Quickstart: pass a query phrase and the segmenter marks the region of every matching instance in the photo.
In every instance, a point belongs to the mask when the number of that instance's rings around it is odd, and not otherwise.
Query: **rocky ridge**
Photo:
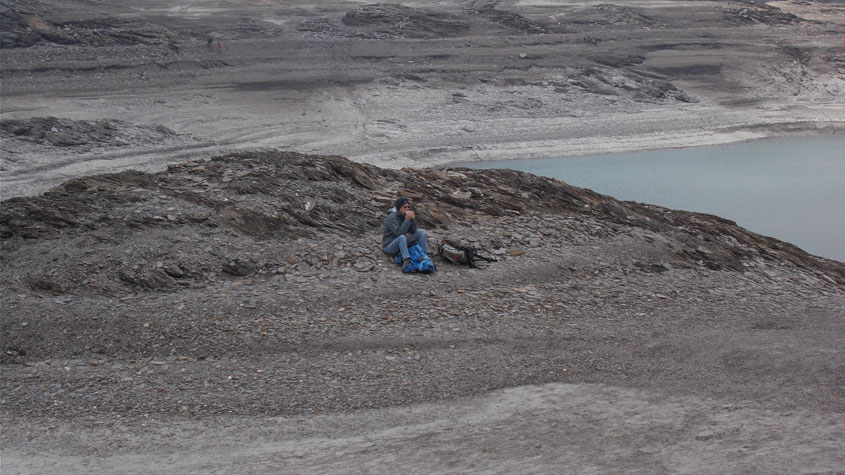
[[[134,292],[195,287],[222,277],[287,272],[291,262],[311,261],[308,266],[317,269],[335,266],[371,271],[376,262],[369,247],[352,252],[314,252],[313,256],[284,254],[291,243],[345,237],[358,238],[378,231],[386,210],[397,194],[411,197],[417,204],[423,222],[436,234],[448,235],[453,227],[479,229],[467,234],[479,248],[495,255],[507,255],[516,244],[557,246],[577,242],[578,234],[563,231],[579,220],[590,222],[603,238],[614,236],[626,228],[660,237],[665,247],[665,262],[637,264],[742,271],[755,261],[784,262],[821,273],[837,285],[845,284],[845,274],[840,263],[807,255],[792,245],[751,233],[722,218],[618,200],[554,180],[508,170],[430,169],[394,171],[351,162],[341,157],[318,157],[286,152],[246,152],[170,166],[162,173],[126,172],[75,179],[39,197],[6,200],[0,220],[0,235],[17,258],[8,262],[6,279],[22,277],[15,264],[28,272],[24,281],[30,290],[47,289],[54,293],[123,295]],[[505,239],[493,228],[484,225],[484,220],[523,219],[528,215],[558,222],[563,214],[571,223],[540,226],[523,239]],[[42,258],[47,246],[67,252],[68,246],[54,246],[55,239],[75,241],[70,254],[59,259],[31,262],[19,260],[26,252]],[[209,246],[199,250],[193,240],[178,237],[199,232]],[[231,252],[231,240],[240,251]]]

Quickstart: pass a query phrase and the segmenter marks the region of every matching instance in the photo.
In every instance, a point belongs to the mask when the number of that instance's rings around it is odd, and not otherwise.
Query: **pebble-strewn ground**
[[[727,143],[781,135],[840,133],[845,122],[845,11],[840,2],[632,0],[615,5],[602,1],[325,2],[0,0],[2,107],[0,114],[0,300],[0,409],[3,415],[0,473],[52,473],[836,473],[842,471],[845,278],[843,263],[810,256],[790,244],[752,234],[719,217],[622,202],[549,179],[501,170],[435,169],[431,166],[477,160],[552,157]],[[397,195],[410,196],[433,245],[445,237],[462,240],[496,261],[475,269],[452,266],[435,257],[435,275],[403,275],[377,247],[385,214]]]
[[[173,166],[154,175],[132,172],[82,178],[39,197],[6,200],[0,221],[3,243],[3,365],[4,461],[25,472],[37,453],[54,454],[37,462],[68,469],[82,459],[105,472],[122,454],[167,452],[168,443],[149,439],[174,424],[194,424],[196,434],[210,434],[216,424],[230,424],[236,447],[246,435],[238,420],[274,433],[273,417],[364,417],[368,410],[389,411],[417,404],[447,405],[456,398],[478,398],[508,388],[539,388],[557,382],[584,392],[585,384],[656,392],[653,396],[681,398],[681,413],[692,398],[713,398],[719,405],[755,403],[753,428],[777,425],[780,412],[798,410],[834,421],[843,410],[842,352],[845,269],[842,263],[812,257],[787,244],[750,233],[716,217],[618,201],[553,180],[503,170],[384,170],[330,157],[268,152],[238,154]],[[434,275],[404,275],[379,249],[381,223],[394,196],[411,195],[433,245],[445,236],[462,239],[496,261],[475,270],[435,260],[440,270]],[[836,465],[836,453],[817,447],[809,452],[826,467]],[[307,458],[289,469],[328,469],[332,463]],[[699,441],[708,451],[727,440],[719,431]],[[804,435],[777,429],[781,441]],[[737,469],[749,460],[739,455],[731,459]],[[480,450],[470,437],[465,452]],[[634,438],[626,428],[606,428]],[[71,444],[67,430],[82,437]],[[760,420],[762,408],[776,413]],[[187,471],[206,471],[192,462]],[[802,468],[800,456],[789,467]],[[387,424],[404,424],[385,415]]]

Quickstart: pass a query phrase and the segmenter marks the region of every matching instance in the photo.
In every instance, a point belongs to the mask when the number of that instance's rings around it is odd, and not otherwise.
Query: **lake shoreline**
[[[785,138],[838,136],[845,135],[845,122],[832,122],[803,127],[798,125],[806,122],[797,122],[790,124],[781,124],[774,126],[762,124],[750,127],[746,130],[734,132],[703,131],[693,134],[677,131],[662,132],[631,137],[609,137],[586,139],[580,142],[576,140],[572,141],[573,145],[560,148],[568,152],[564,155],[557,155],[550,151],[546,151],[541,148],[535,149],[531,156],[512,157],[516,153],[506,149],[495,147],[483,154],[473,149],[476,158],[469,160],[456,160],[432,165],[436,168],[458,168],[468,164],[479,162],[520,161],[524,160],[568,158],[616,154],[718,146]],[[682,137],[672,140],[673,135]]]
[[[793,135],[707,146],[554,158],[474,162],[456,164],[451,168],[490,169],[507,168],[555,179],[622,200],[651,204],[673,209],[718,215],[735,222],[748,230],[792,243],[813,254],[845,262],[845,250],[841,238],[845,233],[845,217],[837,205],[845,200],[845,161],[840,154],[845,147],[845,134]]]

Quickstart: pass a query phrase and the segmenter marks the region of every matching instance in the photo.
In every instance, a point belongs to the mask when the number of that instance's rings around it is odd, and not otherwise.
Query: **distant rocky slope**
[[[71,13],[64,11],[57,13],[56,6],[44,1],[23,1],[5,0],[0,3],[0,47],[5,48],[29,47],[41,43],[48,43],[60,45],[103,46],[172,43],[179,39],[179,34],[165,27],[147,22],[103,16],[98,18],[77,18]],[[62,4],[62,10],[68,6]]]
[[[94,121],[63,119],[51,117],[22,120],[0,120],[0,134],[4,140],[11,140],[15,139],[37,144],[65,147],[88,146],[122,146],[134,143],[149,141],[159,141],[177,134],[164,126],[137,126],[118,119],[102,119]]]

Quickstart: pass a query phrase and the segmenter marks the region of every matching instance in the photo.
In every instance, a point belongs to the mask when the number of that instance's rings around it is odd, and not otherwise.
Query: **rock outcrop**
[[[845,284],[845,270],[840,263],[811,256],[788,244],[747,231],[722,218],[618,200],[550,179],[507,170],[431,169],[395,171],[354,163],[340,157],[321,157],[279,152],[247,152],[171,166],[162,173],[127,172],[76,179],[38,197],[6,200],[0,218],[0,230],[7,252],[4,284],[57,293],[84,294],[113,293],[124,295],[139,290],[159,290],[201,285],[214,279],[258,273],[270,274],[288,265],[283,249],[298,238],[322,245],[324,237],[363,236],[379,233],[384,213],[395,196],[402,194],[413,198],[425,227],[445,236],[454,225],[472,228],[471,236],[489,252],[502,255],[521,250],[518,245],[506,244],[500,234],[503,219],[532,215],[602,222],[598,235],[587,232],[582,239],[604,238],[633,230],[660,237],[668,251],[664,265],[741,272],[754,261],[786,262],[814,272],[821,272],[838,284]],[[326,259],[322,264],[349,265],[372,259],[372,249],[365,247],[344,252],[343,257]],[[172,239],[198,233],[208,236],[203,246],[194,239]],[[58,261],[44,252],[45,246],[66,256]],[[261,252],[269,241],[277,244]],[[543,228],[533,230],[541,237]]]

